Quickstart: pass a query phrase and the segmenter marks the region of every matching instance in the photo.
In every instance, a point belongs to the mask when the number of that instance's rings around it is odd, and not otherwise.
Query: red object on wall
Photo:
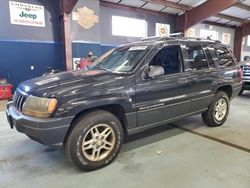
[[[10,84],[2,84],[4,85],[0,85],[0,100],[6,100],[11,98],[12,94],[12,87],[14,87]]]

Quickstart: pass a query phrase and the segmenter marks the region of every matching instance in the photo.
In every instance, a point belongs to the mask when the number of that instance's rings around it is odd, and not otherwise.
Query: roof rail
[[[185,35],[181,32],[177,32],[179,33],[173,33],[166,35],[168,36],[172,36],[170,37],[174,36],[179,37],[183,37]]]
[[[180,33],[172,33],[165,36],[154,36],[142,38],[141,41],[154,40],[158,40],[156,39],[160,40],[169,39],[174,39],[174,37],[183,37],[183,33],[179,32]]]
[[[163,40],[171,40],[181,38],[181,39],[194,40],[205,41],[209,41],[217,43],[222,43],[218,40],[214,40],[210,38],[212,37],[209,36],[205,38],[206,37],[183,37],[183,33],[179,32],[181,33],[172,33],[168,35],[164,36],[154,36],[142,38],[141,41],[160,40],[158,41]]]
[[[200,40],[201,42],[201,40],[205,41],[209,41],[217,43],[222,43],[218,40],[214,40],[210,38],[212,37],[208,36],[207,38],[203,37],[184,37],[184,39],[188,39],[192,40],[190,39],[196,40]]]

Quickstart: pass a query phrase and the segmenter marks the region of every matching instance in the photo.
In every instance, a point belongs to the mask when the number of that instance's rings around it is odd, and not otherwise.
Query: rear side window
[[[216,67],[215,64],[215,60],[213,59],[213,55],[215,55],[215,52],[214,52],[213,48],[212,48],[208,46],[208,47],[203,48],[207,57],[207,58],[209,65],[210,68],[215,68]],[[210,53],[213,52],[214,54]]]
[[[188,55],[188,57],[190,64],[192,70],[200,70],[207,69],[209,68],[205,53],[204,52],[200,44],[187,44],[186,48]]]
[[[214,59],[217,63],[219,67],[225,67],[234,66],[235,64],[234,60],[229,50],[225,47],[224,47],[218,46],[220,47],[215,47],[214,50],[215,53],[211,54],[215,56]]]

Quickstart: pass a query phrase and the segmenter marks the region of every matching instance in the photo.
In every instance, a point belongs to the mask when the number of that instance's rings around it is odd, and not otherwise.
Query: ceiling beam
[[[219,13],[220,14],[213,15],[222,19],[225,19],[237,22],[241,22],[240,23],[244,21],[243,19],[231,16]]]
[[[196,7],[189,6],[187,5],[177,4],[173,2],[162,0],[142,0],[149,3],[153,3],[169,7],[174,8],[180,10],[184,11],[183,12],[191,10],[192,9]],[[236,17],[230,16],[229,16],[222,14],[218,13],[220,14],[213,15],[215,16],[223,19],[228,19],[232,21],[241,22],[245,21],[244,20]]]
[[[205,20],[206,21],[200,22],[207,25],[212,25],[222,27],[230,28],[234,29],[237,27],[233,25],[228,25],[230,24],[226,25],[222,23],[209,21]]]
[[[178,4],[173,2],[162,0],[143,0],[144,2],[157,4],[160,5],[169,7],[174,8],[179,10],[183,10],[184,11],[192,9],[193,7],[181,4]]]
[[[234,6],[245,10],[250,11],[250,6],[244,5],[246,4],[239,3],[237,4],[234,5]]]
[[[185,12],[186,13],[182,15],[177,17],[176,22],[176,31],[179,32],[177,31],[185,32],[187,29],[188,28],[196,24],[201,22],[207,18],[213,16],[226,9],[232,6],[238,2],[238,0],[219,0],[221,1],[215,0],[209,0],[198,6],[190,10]]]
[[[100,6],[104,7],[108,7],[109,8],[122,10],[126,11],[130,11],[135,13],[144,14],[148,14],[158,16],[164,16],[169,19],[174,21],[175,17],[174,15],[162,12],[149,10],[141,8],[134,7],[120,4],[116,3],[114,3],[103,1],[101,0],[100,2]]]

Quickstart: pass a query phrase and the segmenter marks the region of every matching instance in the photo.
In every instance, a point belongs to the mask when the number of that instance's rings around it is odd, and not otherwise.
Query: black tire
[[[218,91],[215,96],[211,104],[207,110],[203,113],[202,114],[202,118],[204,122],[205,123],[210,127],[217,127],[222,125],[226,120],[228,116],[230,108],[230,101],[228,96],[227,93],[226,93],[222,91]],[[220,100],[223,99],[227,105],[226,106],[226,112],[222,119],[217,120],[215,113],[216,115],[215,106],[219,100]]]
[[[120,151],[124,136],[122,126],[120,122],[116,116],[109,112],[102,110],[97,110],[99,111],[94,111],[80,117],[72,124],[73,127],[69,133],[66,139],[65,148],[66,155],[70,162],[82,170],[89,171],[98,169],[107,165],[113,161],[116,157]],[[109,148],[106,152],[110,152],[105,154],[103,159],[98,159],[89,160],[98,149],[99,150],[98,155],[105,151],[107,147],[105,143],[105,147],[101,141],[101,133],[103,133],[105,128],[109,128],[111,132],[107,138],[105,138],[105,141],[112,138],[113,146]],[[90,149],[81,149],[89,140],[92,143],[85,147]],[[95,134],[97,134],[94,130],[96,131],[96,126],[99,130],[96,132],[100,133],[98,140]],[[88,137],[92,137],[88,140],[83,140]],[[100,132],[99,132],[103,125],[104,129]],[[92,155],[90,154],[92,149]],[[94,154],[94,158],[96,157]]]

